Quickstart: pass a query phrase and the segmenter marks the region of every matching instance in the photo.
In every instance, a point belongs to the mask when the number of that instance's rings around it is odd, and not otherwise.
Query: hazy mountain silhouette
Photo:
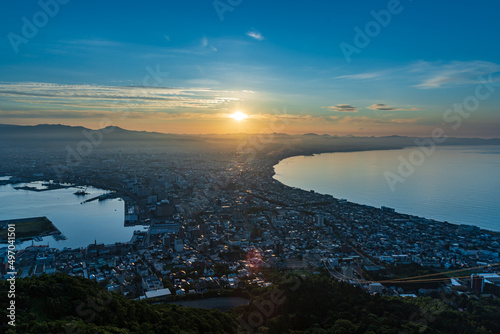
[[[79,126],[71,126],[56,124],[44,124],[33,126],[5,125],[0,124],[0,148],[21,149],[65,150],[66,146],[74,146],[84,142],[90,142],[97,150],[132,149],[158,149],[170,152],[227,152],[237,150],[243,152],[253,152],[258,155],[266,155],[271,154],[277,156],[343,151],[352,151],[382,149],[394,149],[412,146],[416,146],[415,137],[395,136],[373,137],[364,137],[308,134],[300,135],[292,135],[280,133],[266,134],[231,134],[187,135],[127,130],[119,127],[111,126],[96,131]],[[448,138],[443,145],[500,145],[500,139],[458,138]]]

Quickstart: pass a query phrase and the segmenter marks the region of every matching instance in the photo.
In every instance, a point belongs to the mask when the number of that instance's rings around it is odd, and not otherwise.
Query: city
[[[316,273],[326,269],[333,278],[361,287],[371,293],[411,296],[428,295],[442,291],[474,295],[479,292],[497,291],[500,278],[495,272],[499,262],[500,233],[482,230],[473,226],[451,224],[403,214],[386,207],[378,208],[352,203],[330,196],[288,187],[273,179],[273,159],[248,160],[240,153],[186,155],[120,153],[96,153],[78,166],[78,173],[65,175],[61,181],[79,185],[101,187],[114,191],[116,196],[122,196],[126,204],[125,225],[139,225],[129,242],[110,244],[95,243],[75,249],[58,249],[45,245],[28,246],[16,253],[20,277],[60,272],[97,281],[111,291],[117,291],[132,299],[205,292],[212,289],[244,288],[249,285],[267,286],[272,285],[261,272],[263,268],[285,271]],[[23,158],[11,153],[1,173],[12,176],[8,183],[57,179],[53,168],[47,167],[54,156],[36,157],[37,165],[19,163]],[[412,265],[436,270],[429,280],[391,279],[398,267]],[[7,247],[2,252],[2,275],[6,274]],[[483,284],[472,287],[471,273],[478,274]],[[446,272],[455,273],[447,278]]]

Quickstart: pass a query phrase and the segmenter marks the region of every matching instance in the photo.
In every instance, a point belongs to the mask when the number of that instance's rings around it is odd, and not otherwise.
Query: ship
[[[88,194],[86,191],[86,189],[82,189],[77,191],[73,194],[79,196],[84,196]]]

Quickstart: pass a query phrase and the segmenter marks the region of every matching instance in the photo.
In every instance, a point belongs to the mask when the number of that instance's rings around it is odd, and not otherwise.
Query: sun
[[[249,117],[245,114],[240,111],[236,111],[236,112],[230,115],[230,117],[238,121],[241,121]]]

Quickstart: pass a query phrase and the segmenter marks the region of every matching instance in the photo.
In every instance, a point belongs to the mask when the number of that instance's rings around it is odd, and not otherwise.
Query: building
[[[154,204],[158,202],[158,196],[155,194],[151,194],[153,195],[149,195],[147,201],[148,204]]]
[[[354,274],[353,269],[349,266],[346,266],[342,267],[342,274],[344,277],[345,278],[353,278],[354,276]]]
[[[380,283],[372,283],[370,284],[369,285],[369,290],[374,293],[382,293],[384,286]]]
[[[388,207],[384,206],[381,207],[382,212],[393,213],[395,212],[395,209],[393,208]]]
[[[472,276],[471,274],[471,289],[472,289],[477,292],[482,293],[484,288],[484,277],[477,274],[473,274]]]
[[[316,215],[315,218],[315,225],[318,227],[324,227],[325,225],[325,217],[321,215]]]
[[[154,298],[166,296],[171,294],[170,290],[167,288],[163,288],[165,289],[160,289],[156,290],[146,291],[145,294],[146,298]]]
[[[155,223],[150,226],[149,231],[150,234],[161,234],[165,233],[169,234],[173,233],[175,234],[179,232],[180,225],[178,223],[170,222],[167,222],[163,223]]]
[[[175,208],[168,200],[164,200],[156,204],[156,216],[161,217],[169,216],[175,213]]]
[[[475,274],[471,275],[471,289],[477,292],[482,293],[483,293],[485,285],[486,284],[491,284],[495,285],[499,283],[500,283],[500,275],[493,273],[478,273],[480,274]]]
[[[479,275],[485,279],[486,283],[496,284],[500,283],[500,275],[495,273],[481,273],[477,275]]]
[[[176,239],[174,245],[175,251],[178,252],[182,252],[184,249],[184,243],[182,239]]]
[[[125,220],[126,222],[130,222],[134,223],[138,221],[138,216],[139,215],[131,213],[133,214],[126,214],[125,216]]]
[[[143,277],[142,280],[142,286],[145,291],[150,291],[163,289],[164,287],[161,281],[155,276],[150,276],[146,277]]]

